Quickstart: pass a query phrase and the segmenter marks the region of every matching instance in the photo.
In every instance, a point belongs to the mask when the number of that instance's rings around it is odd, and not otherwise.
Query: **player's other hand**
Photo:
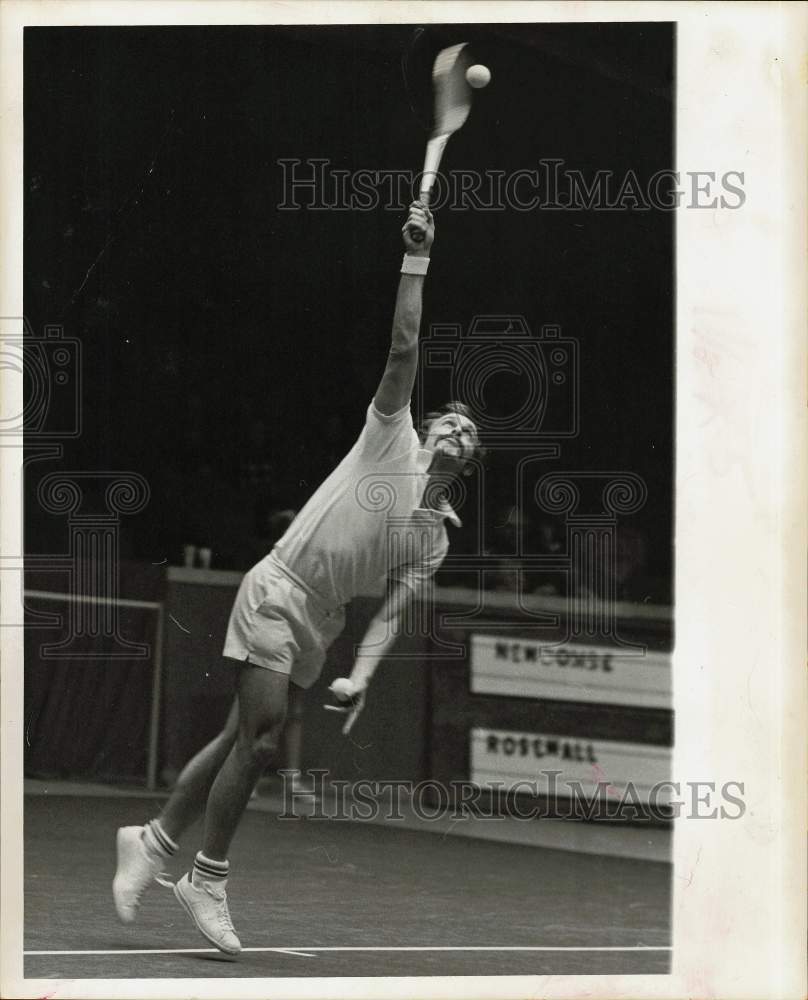
[[[348,709],[357,707],[361,708],[364,703],[365,697],[365,688],[348,678],[338,678],[329,686],[329,690],[336,705]]]
[[[406,221],[402,229],[403,242],[407,253],[427,255],[434,239],[434,219],[430,210],[419,201],[414,201],[409,207],[409,213]]]
[[[366,688],[347,678],[338,678],[328,687],[335,705],[324,706],[345,714],[345,720],[342,730],[343,735],[348,735],[364,707]]]

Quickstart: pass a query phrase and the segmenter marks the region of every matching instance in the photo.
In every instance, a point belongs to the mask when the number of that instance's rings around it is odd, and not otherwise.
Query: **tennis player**
[[[356,710],[379,661],[393,644],[399,620],[444,559],[449,546],[444,520],[460,524],[445,498],[447,480],[460,474],[478,450],[478,432],[464,405],[452,402],[428,417],[420,440],[411,420],[410,403],[417,367],[423,286],[435,231],[431,211],[414,201],[402,231],[405,249],[393,320],[392,341],[384,374],[367,412],[364,428],[350,452],[307,502],[270,554],[245,575],[231,612],[223,655],[237,664],[237,695],[223,731],[187,764],[161,814],[142,827],[123,827],[117,833],[117,870],[113,884],[114,903],[121,921],[133,922],[143,893],[176,850],[180,835],[204,813],[204,835],[192,869],[174,887],[175,895],[203,936],[224,953],[235,955],[242,949],[230,917],[226,895],[231,841],[256,783],[276,753],[290,700],[317,681],[328,649],[345,625],[344,607],[352,598],[388,579],[387,598],[361,643],[350,678],[342,678],[331,687]],[[390,523],[415,525],[406,545],[390,546]]]

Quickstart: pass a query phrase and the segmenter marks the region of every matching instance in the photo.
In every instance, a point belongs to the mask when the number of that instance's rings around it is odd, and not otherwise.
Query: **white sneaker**
[[[131,826],[118,829],[116,842],[117,850],[117,868],[113,883],[113,895],[117,914],[123,923],[132,923],[135,919],[142,894],[159,873],[165,859],[148,849],[142,838],[143,827]]]
[[[237,955],[241,949],[241,944],[235,932],[229,913],[225,888],[227,880],[217,883],[202,881],[196,886],[186,873],[174,886],[174,894],[205,938],[223,952],[230,955]]]

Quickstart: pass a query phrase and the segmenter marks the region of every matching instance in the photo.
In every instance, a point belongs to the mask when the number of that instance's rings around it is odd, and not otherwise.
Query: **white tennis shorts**
[[[345,626],[345,608],[338,605],[329,607],[288,570],[275,555],[271,553],[246,574],[241,584],[230,615],[223,653],[225,657],[253,664],[286,674],[299,687],[308,688],[317,680],[324,664],[327,650]]]

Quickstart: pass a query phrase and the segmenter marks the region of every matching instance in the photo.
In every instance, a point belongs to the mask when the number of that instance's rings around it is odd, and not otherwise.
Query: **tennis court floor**
[[[207,947],[167,888],[156,885],[145,895],[138,923],[127,928],[117,923],[110,891],[115,862],[114,839],[117,826],[142,822],[158,812],[158,799],[61,796],[57,794],[25,796],[25,974],[27,978],[146,978],[646,974],[670,972],[670,865],[658,862],[591,855],[402,829],[395,822],[379,825],[334,820],[288,819],[249,810],[234,841],[229,892],[233,920],[246,950],[234,961]],[[169,869],[176,878],[189,868],[200,831],[192,830]]]

